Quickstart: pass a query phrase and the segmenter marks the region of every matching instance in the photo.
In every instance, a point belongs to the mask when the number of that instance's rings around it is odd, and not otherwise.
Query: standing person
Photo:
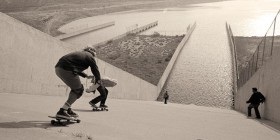
[[[97,83],[100,82],[101,77],[95,60],[96,53],[95,49],[90,47],[87,47],[81,51],[78,51],[67,54],[60,58],[58,62],[55,67],[55,71],[57,76],[68,86],[71,88],[68,99],[67,100],[64,104],[59,110],[56,115],[56,117],[62,117],[60,118],[70,119],[74,117],[78,117],[78,113],[77,115],[71,108],[71,105],[78,99],[82,96],[84,89],[83,85],[81,83],[79,76],[81,76],[85,78],[92,78],[92,76],[89,76],[83,72],[83,71],[89,67],[91,68],[91,71],[95,78]],[[99,91],[103,90],[105,89],[99,89],[101,90]],[[106,91],[101,91],[104,92]]]
[[[250,103],[250,105],[248,107],[248,117],[251,117],[251,109],[254,108],[256,116],[257,119],[261,119],[261,118],[258,108],[261,102],[262,104],[265,100],[265,98],[260,91],[259,93],[257,89],[258,88],[252,88],[253,93],[248,101],[246,101],[246,103]]]
[[[168,101],[169,97],[167,90],[164,95],[164,104],[167,104],[167,99]]]

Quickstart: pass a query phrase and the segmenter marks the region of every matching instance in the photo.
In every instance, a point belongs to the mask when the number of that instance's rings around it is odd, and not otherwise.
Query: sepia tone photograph
[[[0,0],[0,139],[7,140],[280,140],[280,75],[280,0]]]

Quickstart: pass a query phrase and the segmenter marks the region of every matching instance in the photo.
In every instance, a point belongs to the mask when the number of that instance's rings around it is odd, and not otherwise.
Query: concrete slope
[[[108,112],[92,112],[88,102],[91,98],[91,95],[84,96],[74,104],[73,109],[80,115],[81,123],[77,124],[71,124],[66,127],[55,127],[50,125],[50,118],[46,117],[49,115],[54,115],[67,97],[59,96],[26,95],[24,94],[10,94],[0,93],[0,135],[8,140],[17,139],[17,140],[26,139],[83,139],[106,140],[140,140],[144,139],[159,140],[178,140],[182,139],[203,140],[239,140],[243,139],[250,140],[262,139],[271,140],[275,140],[280,138],[279,130],[273,129],[265,124],[274,124],[264,120],[258,121],[254,119],[249,119],[245,116],[232,110],[203,107],[192,105],[168,104],[166,105],[161,102],[149,101],[135,101],[110,99],[106,102],[110,107]],[[280,126],[276,124],[274,126]]]

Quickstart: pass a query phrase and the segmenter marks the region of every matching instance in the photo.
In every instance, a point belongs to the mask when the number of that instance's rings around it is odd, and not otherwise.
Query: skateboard
[[[109,111],[108,108],[104,107],[93,107],[93,109],[91,110],[96,111]]]
[[[53,118],[53,120],[51,120],[51,124],[54,125],[63,125],[64,126],[71,123],[76,123],[74,122],[79,123],[81,122],[81,120],[77,118],[67,119],[59,117],[53,116],[48,116],[49,118]]]

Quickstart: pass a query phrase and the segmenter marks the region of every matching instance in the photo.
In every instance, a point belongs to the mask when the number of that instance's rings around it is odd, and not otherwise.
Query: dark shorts
[[[68,71],[58,67],[56,67],[55,70],[56,74],[65,84],[71,88],[71,90],[73,90],[78,89],[83,87],[80,80],[79,75],[75,75],[72,71]]]

